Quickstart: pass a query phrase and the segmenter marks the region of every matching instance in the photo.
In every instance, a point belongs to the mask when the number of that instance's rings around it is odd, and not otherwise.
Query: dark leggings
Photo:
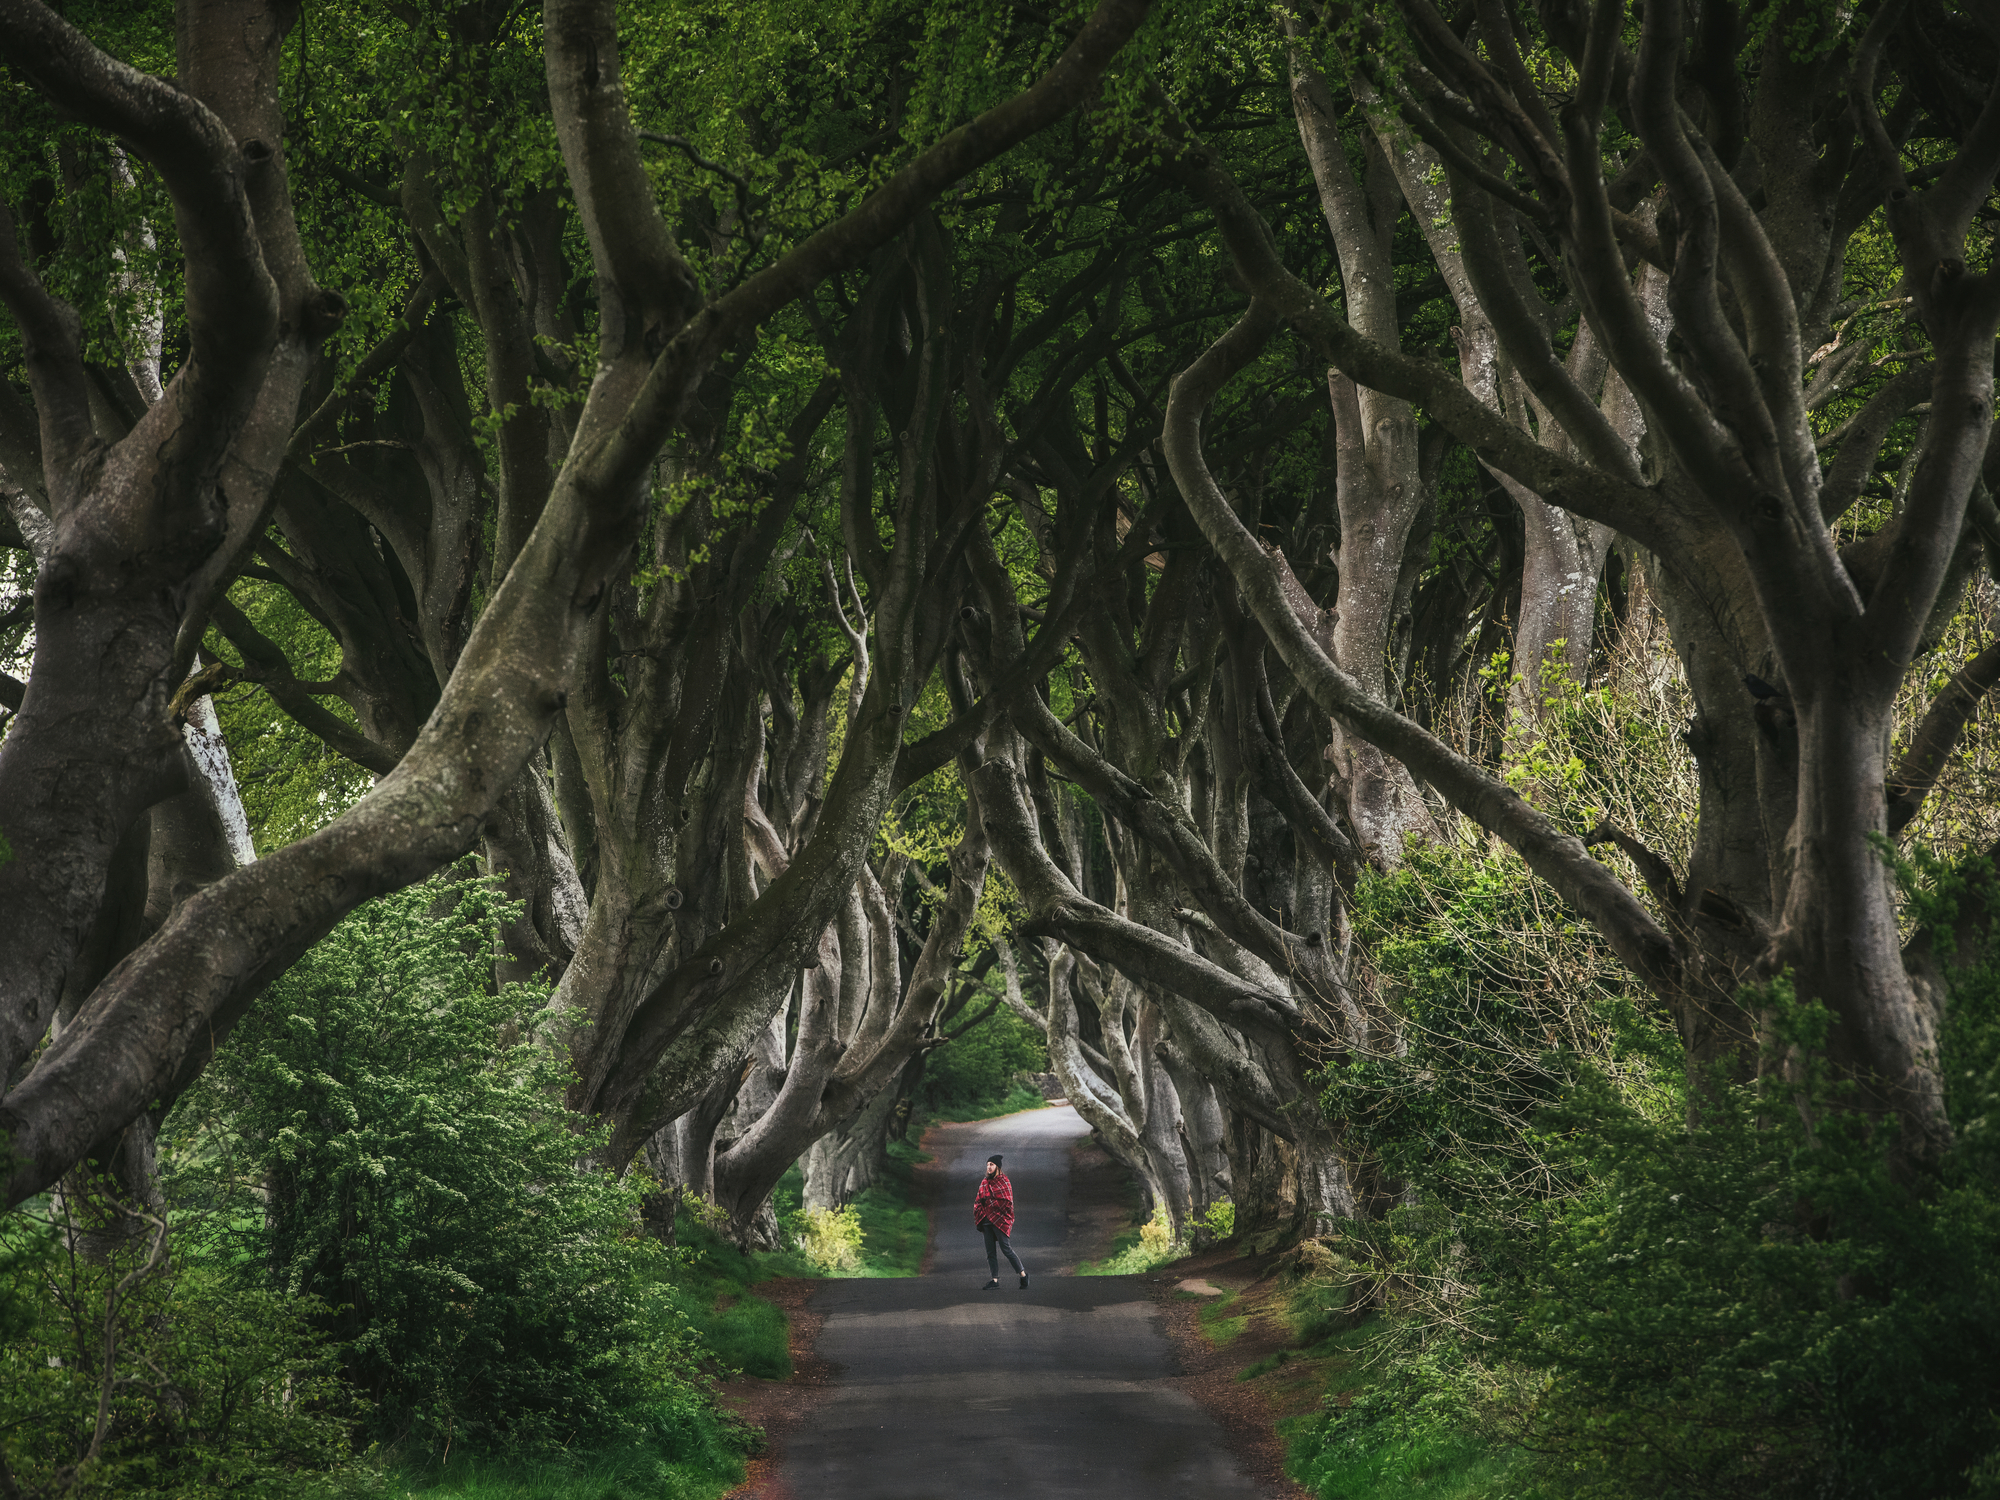
[[[1026,1275],[1022,1263],[1011,1246],[1008,1235],[989,1223],[980,1226],[983,1235],[992,1278],[998,1280],[998,1255],[1002,1252],[1017,1274]]]

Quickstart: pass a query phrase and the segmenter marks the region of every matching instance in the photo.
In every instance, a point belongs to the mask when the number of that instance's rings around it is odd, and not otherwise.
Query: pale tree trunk
[[[1437,153],[1413,135],[1365,83],[1358,83],[1374,139],[1383,150],[1457,308],[1461,325],[1454,329],[1464,386],[1483,403],[1552,451],[1575,458],[1579,446],[1503,355],[1501,338],[1474,282],[1496,289],[1504,278],[1513,298],[1507,312],[1555,333],[1560,311],[1547,305],[1529,278],[1512,221],[1503,217],[1474,246],[1485,258],[1473,274]],[[1562,510],[1510,475],[1487,466],[1523,515],[1524,545],[1520,605],[1514,633],[1507,703],[1506,757],[1511,761],[1525,754],[1556,690],[1548,676],[1557,661],[1566,679],[1580,687],[1589,681],[1597,586],[1613,536],[1611,528]],[[1630,471],[1637,473],[1644,420],[1638,405],[1586,318],[1577,330],[1564,368],[1569,380],[1592,400],[1628,454]],[[1636,293],[1657,341],[1664,346],[1669,321],[1666,273],[1642,262]]]
[[[552,984],[559,982],[582,939],[588,909],[580,879],[563,834],[551,792],[538,757],[494,807],[486,825],[484,841],[487,872],[498,879],[502,894],[520,907],[501,927],[496,979],[500,984],[540,976]]]
[[[149,266],[157,247],[150,223],[139,217],[126,235],[126,243],[112,248],[112,260],[119,268],[113,281],[122,303],[117,308],[119,327],[127,358],[127,370],[148,407],[159,401],[163,394],[159,371],[164,325],[164,317],[158,290],[149,270],[133,265]],[[109,150],[113,178],[122,192],[135,192],[137,187],[126,153],[116,145]]]
[[[1328,370],[1329,395],[1336,432],[1336,481],[1341,530],[1332,657],[1374,698],[1393,705],[1402,687],[1388,675],[1394,635],[1407,616],[1415,576],[1405,569],[1406,543],[1426,500],[1416,419],[1410,403],[1358,385],[1336,370]],[[1400,339],[1392,256],[1394,235],[1405,204],[1390,157],[1372,136],[1365,140],[1365,176],[1357,182],[1337,130],[1333,101],[1320,74],[1296,44],[1291,53],[1291,88],[1298,128],[1339,260],[1348,320],[1357,330],[1394,348]],[[1332,726],[1332,765],[1363,855],[1384,869],[1399,864],[1406,839],[1435,837],[1434,821],[1406,767],[1337,723]],[[1285,16],[1286,30],[1296,40],[1304,31],[1297,18]]]
[[[1157,1045],[1154,1053],[1169,1074],[1180,1109],[1178,1129],[1183,1157],[1188,1166],[1191,1196],[1191,1214],[1197,1225],[1189,1241],[1198,1249],[1209,1237],[1199,1223],[1215,1203],[1232,1200],[1232,1179],[1225,1145],[1228,1127],[1215,1090],[1168,1041]]]
[[[900,1097],[894,1085],[883,1089],[851,1120],[815,1141],[800,1160],[804,1179],[803,1205],[808,1208],[838,1208],[883,1177],[888,1165],[887,1147],[892,1119]]]
[[[1046,946],[1049,1005],[1048,1046],[1051,1065],[1072,1108],[1089,1124],[1100,1145],[1138,1179],[1146,1206],[1165,1200],[1163,1185],[1156,1180],[1151,1159],[1125,1097],[1086,1057],[1073,985],[1077,983],[1078,956],[1066,945],[1050,941]]]

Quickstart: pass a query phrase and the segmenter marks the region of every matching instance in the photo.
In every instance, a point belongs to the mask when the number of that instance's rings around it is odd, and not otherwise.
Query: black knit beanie
[[[986,1160],[997,1167],[1003,1166],[1003,1160],[1002,1156],[998,1154],[993,1154]]]

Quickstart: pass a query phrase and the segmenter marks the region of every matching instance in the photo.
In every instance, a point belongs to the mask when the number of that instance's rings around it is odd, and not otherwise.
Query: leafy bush
[[[863,1237],[859,1213],[851,1206],[840,1208],[803,1208],[788,1217],[786,1226],[796,1238],[804,1255],[820,1271],[827,1274],[847,1273],[860,1268]]]
[[[1470,1320],[1487,1358],[1533,1371],[1535,1383],[1492,1405],[1496,1427],[1549,1458],[1548,1473],[1578,1496],[1939,1496],[1971,1494],[1966,1473],[2000,1444],[2000,1198],[1994,1181],[1955,1162],[1921,1194],[1896,1180],[1890,1132],[1828,1107],[1836,1091],[1820,1086],[1808,1130],[1789,1087],[1709,1088],[1697,1124],[1679,1129],[1640,1117],[1606,1087],[1585,1085],[1543,1119],[1542,1147],[1588,1180],[1587,1190],[1528,1209],[1519,1227],[1469,1224],[1466,1244],[1484,1273]],[[1771,1015],[1790,1016],[1789,1038],[1809,1051],[1825,1013],[1793,1005],[1777,985]]]
[[[1233,1202],[1225,1199],[1212,1202],[1198,1221],[1201,1226],[1209,1231],[1217,1241],[1227,1240],[1233,1235],[1235,1214]]]
[[[381,1440],[432,1449],[516,1450],[630,1441],[660,1410],[692,1401],[696,1343],[667,1296],[668,1253],[633,1233],[638,1186],[577,1165],[600,1142],[557,1106],[565,1075],[540,990],[519,986],[489,993],[498,902],[482,884],[433,882],[363,905],[280,980],[220,1053],[171,1121],[171,1180],[216,1208],[224,1229],[196,1242],[199,1252],[247,1286],[267,1286],[332,1309],[323,1324],[340,1342],[344,1373],[373,1403],[370,1430]]]
[[[306,1321],[313,1305],[229,1281],[168,1256],[164,1222],[139,1235],[84,1237],[84,1232],[121,1212],[74,1179],[55,1203],[0,1218],[0,1476],[11,1476],[10,1494],[77,1500],[215,1496],[292,1497],[302,1489],[325,1494],[373,1489],[374,1472],[353,1460],[349,1435],[360,1412],[326,1341]]]
[[[1657,1118],[1677,1118],[1682,1105],[1678,1039],[1662,1021],[1647,1018],[1627,972],[1596,933],[1577,924],[1547,890],[1524,877],[1518,861],[1438,844],[1412,848],[1403,866],[1363,884],[1355,917],[1357,945],[1369,953],[1375,990],[1397,1015],[1394,1044],[1354,1053],[1321,1077],[1330,1117],[1351,1122],[1354,1142],[1378,1155],[1391,1177],[1422,1181],[1427,1202],[1458,1208],[1506,1195],[1562,1193],[1568,1184],[1529,1138],[1536,1112],[1562,1098],[1587,1066],[1612,1079],[1624,1096]]]

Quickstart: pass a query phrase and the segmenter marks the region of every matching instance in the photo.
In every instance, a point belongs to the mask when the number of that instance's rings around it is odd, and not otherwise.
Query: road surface
[[[815,1352],[843,1368],[831,1394],[784,1441],[780,1473],[787,1494],[806,1500],[1130,1500],[1263,1500],[1266,1492],[1242,1473],[1212,1418],[1169,1381],[1178,1366],[1144,1285],[1129,1278],[1053,1276],[1064,1235],[1070,1145],[1088,1129],[1066,1105],[978,1124],[959,1135],[969,1138],[949,1171],[938,1218],[934,1270],[921,1278],[829,1281],[811,1303],[828,1316]],[[1002,1288],[987,1292],[983,1240],[972,1228],[971,1205],[985,1156],[1001,1151],[1016,1194],[1015,1246],[1032,1279],[1025,1292],[1002,1259]]]

